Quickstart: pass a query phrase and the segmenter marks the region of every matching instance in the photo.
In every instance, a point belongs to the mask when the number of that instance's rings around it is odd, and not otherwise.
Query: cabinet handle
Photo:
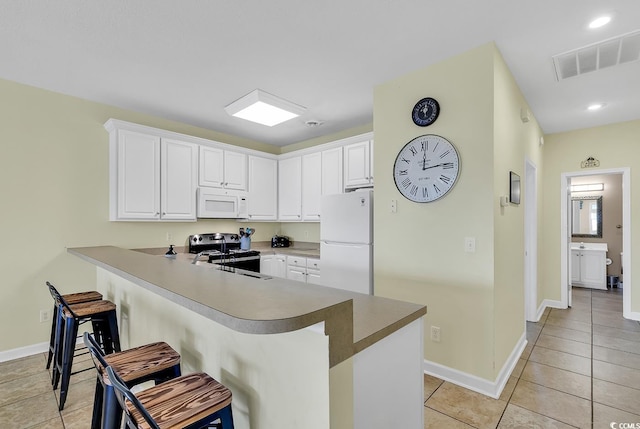
[[[161,213],[157,212],[156,211],[155,216],[159,216],[160,214]]]

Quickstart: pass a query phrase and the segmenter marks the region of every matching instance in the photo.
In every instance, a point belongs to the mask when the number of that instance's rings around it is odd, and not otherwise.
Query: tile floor
[[[546,310],[540,322],[527,324],[528,345],[500,398],[495,400],[425,374],[425,428],[580,428],[607,429],[612,422],[640,424],[640,323],[622,319],[622,291],[618,289],[607,291],[594,291],[586,289],[573,289],[573,308],[566,310]],[[18,360],[0,363],[0,429],[88,429],[90,420],[95,380],[93,370],[74,375],[65,411],[57,411],[57,392],[51,391],[49,374],[45,369],[45,355],[40,354]],[[76,369],[93,367],[87,355],[77,360]]]

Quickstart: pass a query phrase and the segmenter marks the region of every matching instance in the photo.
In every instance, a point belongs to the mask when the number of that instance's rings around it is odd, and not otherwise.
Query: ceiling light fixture
[[[586,108],[590,111],[596,111],[601,109],[605,106],[604,105],[603,103],[594,103],[590,105]]]
[[[257,89],[237,100],[225,107],[225,111],[230,115],[247,120],[268,126],[273,126],[284,122],[301,115],[306,111],[306,108],[275,96],[258,89]]]
[[[589,27],[590,29],[594,29],[599,28],[607,24],[611,21],[611,17],[609,16],[602,16],[597,18],[589,23]]]

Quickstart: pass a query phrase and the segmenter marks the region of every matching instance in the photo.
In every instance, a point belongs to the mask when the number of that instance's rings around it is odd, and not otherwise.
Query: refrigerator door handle
[[[324,243],[328,245],[336,246],[351,247],[355,247],[368,246],[368,244],[364,243],[351,243],[335,241],[321,241]]]

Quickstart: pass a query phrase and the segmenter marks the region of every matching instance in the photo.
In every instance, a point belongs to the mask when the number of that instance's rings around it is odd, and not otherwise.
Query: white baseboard
[[[433,362],[424,360],[424,372],[428,374],[490,397],[498,399],[519,359],[527,344],[526,335],[526,331],[518,341],[512,352],[502,368],[498,376],[495,381],[491,381]]]
[[[540,305],[537,311],[536,318],[535,322],[541,321],[540,320],[544,312],[547,307],[552,308],[562,309],[566,309],[567,307],[563,305],[561,301],[560,301],[545,299]]]
[[[623,316],[625,317],[625,318],[630,320],[639,321],[640,321],[640,312],[629,312]]]
[[[0,362],[3,362],[30,356],[40,353],[44,353],[48,351],[49,346],[49,342],[44,342],[27,346],[5,351],[0,352]]]

